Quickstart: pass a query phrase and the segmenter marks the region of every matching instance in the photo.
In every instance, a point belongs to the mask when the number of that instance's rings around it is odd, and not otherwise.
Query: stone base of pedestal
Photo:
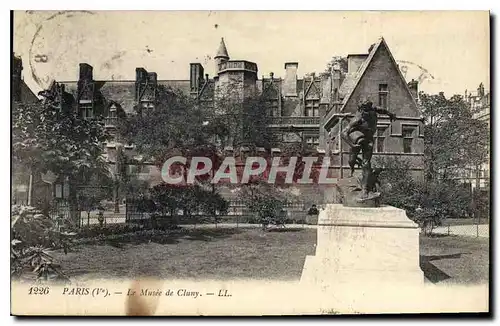
[[[418,225],[409,219],[404,210],[388,206],[372,208],[346,207],[340,204],[329,204],[318,216],[316,256],[307,256],[305,262],[300,283],[310,286],[333,287],[352,284],[357,287],[362,286],[381,288],[388,284],[392,286],[399,283],[405,286],[418,286],[424,284],[424,277],[419,264],[419,232]]]
[[[306,224],[311,225],[316,225],[318,221],[318,215],[307,215],[305,220]]]

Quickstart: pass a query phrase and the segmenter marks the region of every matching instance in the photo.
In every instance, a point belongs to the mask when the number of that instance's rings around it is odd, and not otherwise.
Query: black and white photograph
[[[11,314],[17,316],[263,316],[490,313],[490,143],[490,11],[185,11],[15,10],[11,12],[11,95],[10,248]]]

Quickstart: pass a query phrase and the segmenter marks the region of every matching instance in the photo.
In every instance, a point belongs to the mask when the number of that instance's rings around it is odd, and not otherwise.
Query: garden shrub
[[[18,280],[25,279],[32,281],[67,281],[69,280],[50,253],[53,250],[62,249],[67,253],[76,234],[70,229],[68,221],[61,217],[55,219],[51,219],[34,208],[29,206],[14,205],[11,210],[11,277]]]

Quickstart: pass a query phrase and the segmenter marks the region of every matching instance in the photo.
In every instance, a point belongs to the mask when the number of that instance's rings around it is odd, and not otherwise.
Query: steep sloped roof
[[[135,100],[135,80],[126,80],[120,81],[112,80],[110,81],[96,81],[100,92],[107,99],[116,102],[128,113],[133,111]],[[158,80],[158,85],[162,85],[168,87],[170,87],[175,90],[179,90],[184,93],[188,94],[190,91],[190,84],[189,80]],[[76,99],[77,85],[77,81],[63,81],[59,83],[66,84],[66,91],[71,93]]]
[[[23,80],[22,79],[20,84],[21,92],[21,102],[24,103],[34,103],[38,101],[39,99]]]
[[[349,94],[356,84],[357,78],[356,74],[352,73],[348,73],[344,78],[344,79],[341,85],[338,90],[340,98],[344,98]]]
[[[221,38],[221,41],[216,55],[214,58],[222,57],[225,58],[229,58],[228,52],[224,41],[224,38]]]
[[[387,49],[390,59],[394,65],[398,69],[396,69],[405,86],[405,88],[413,102],[416,107],[417,105],[415,99],[412,94],[405,79],[400,70],[392,54],[383,37],[381,37],[376,43],[371,46],[371,50],[366,60],[362,64],[359,69],[358,72],[353,74],[349,80],[345,79],[343,83],[348,82],[344,88],[346,95],[342,102],[342,106],[340,110],[342,112],[358,85],[360,81],[364,75],[367,69],[370,65],[376,53],[381,46],[383,46]]]

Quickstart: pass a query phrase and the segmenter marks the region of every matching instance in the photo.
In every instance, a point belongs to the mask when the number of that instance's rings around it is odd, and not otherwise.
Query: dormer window
[[[109,113],[109,117],[112,118],[116,118],[117,116],[117,110],[115,105],[112,105],[110,108]]]
[[[315,117],[319,116],[319,99],[307,99],[306,101],[305,116],[311,117]]]
[[[81,100],[79,104],[80,110],[80,114],[82,118],[92,118],[93,116],[93,114],[92,101],[88,100]]]

